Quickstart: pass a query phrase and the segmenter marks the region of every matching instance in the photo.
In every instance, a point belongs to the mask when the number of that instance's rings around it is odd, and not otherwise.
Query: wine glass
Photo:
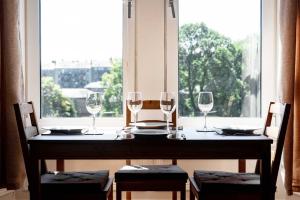
[[[206,120],[207,114],[212,110],[213,106],[213,93],[211,92],[200,92],[198,98],[198,106],[200,110],[200,111],[204,113],[204,126],[203,130],[199,130],[199,131],[203,131],[205,132],[210,131],[207,127]]]
[[[90,134],[102,134],[104,133],[100,133],[97,129],[96,131],[95,123],[95,120],[96,114],[100,112],[102,108],[102,98],[100,93],[98,92],[89,91],[87,94],[86,99],[86,107],[88,112],[92,114],[93,120],[92,126],[88,132]]]
[[[141,110],[143,103],[142,97],[142,93],[140,92],[128,92],[127,99],[127,105],[129,110],[133,113],[134,119],[134,129],[133,127],[132,131],[136,131],[137,129],[136,123],[137,119],[137,113]]]
[[[168,137],[172,137],[171,130],[170,132],[169,122],[171,114],[173,113],[176,107],[175,94],[174,92],[161,92],[160,101],[160,108],[162,112],[166,115],[167,125],[167,127]]]

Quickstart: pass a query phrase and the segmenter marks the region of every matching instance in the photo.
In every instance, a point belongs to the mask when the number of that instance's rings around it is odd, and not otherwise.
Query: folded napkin
[[[240,127],[236,126],[234,127],[230,127],[216,128],[216,132],[219,134],[233,136],[254,136],[261,135],[261,131],[262,129],[255,127],[257,128],[249,127]]]
[[[87,130],[87,129],[82,127],[68,126],[56,126],[54,127],[42,127],[43,130],[47,130],[47,131],[42,133],[42,135],[80,135],[86,132]],[[50,134],[49,132],[50,130]]]

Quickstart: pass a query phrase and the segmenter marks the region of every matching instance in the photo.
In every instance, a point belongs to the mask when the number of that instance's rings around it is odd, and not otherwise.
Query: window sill
[[[222,126],[237,125],[241,125],[259,127],[263,127],[264,125],[264,119],[262,118],[258,118],[238,117],[210,117],[208,114],[207,121],[207,127]],[[201,117],[179,117],[178,121],[178,125],[181,126],[185,127],[198,128],[203,126],[204,124],[204,118],[203,116]]]
[[[258,118],[236,117],[213,117],[207,116],[207,125],[212,127],[215,126],[241,125],[253,126],[258,127],[264,127],[264,118]],[[90,126],[92,123],[92,117],[83,117],[81,118],[43,118],[39,120],[40,126],[57,126],[70,125]],[[96,117],[96,126],[103,127],[123,127],[125,123],[125,118],[123,117],[114,118],[106,117]],[[200,117],[178,117],[178,125],[184,127],[197,128],[203,126],[204,122],[204,116]]]
[[[52,118],[48,117],[50,118],[45,118],[39,119],[39,121],[40,127],[45,126],[91,126],[92,122],[92,117],[71,118]],[[108,117],[96,117],[96,126],[103,127],[120,127],[124,126],[125,122],[125,119],[122,117],[118,118]]]

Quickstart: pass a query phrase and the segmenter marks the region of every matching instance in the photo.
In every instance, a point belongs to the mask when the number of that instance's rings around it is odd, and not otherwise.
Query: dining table
[[[120,135],[120,130],[116,128],[108,128],[101,131],[105,134],[99,135],[90,135],[82,134],[78,135],[68,134],[63,134],[59,135],[55,134],[38,135],[29,139],[28,142],[30,149],[30,160],[32,172],[31,175],[33,180],[30,184],[30,200],[39,200],[41,196],[41,187],[40,160],[61,159],[88,159],[111,160],[115,159],[119,160],[132,159],[205,159],[256,159],[260,160],[260,178],[262,189],[262,199],[274,199],[274,192],[271,187],[271,149],[272,139],[264,135],[230,135],[223,135],[216,132],[198,132],[194,129],[186,129],[177,131],[176,135],[173,139],[169,139],[164,135],[148,134],[136,134],[134,138],[125,138]]]

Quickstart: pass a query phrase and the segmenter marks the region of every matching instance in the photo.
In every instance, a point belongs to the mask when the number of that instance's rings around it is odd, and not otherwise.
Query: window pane
[[[223,117],[255,117],[260,116],[261,94],[260,86],[261,66],[260,56],[261,52],[260,8],[261,4],[260,0],[179,0],[179,97],[179,114],[182,116],[197,116],[201,114],[198,108],[198,95],[200,91],[213,91],[214,103],[212,115]]]
[[[86,93],[90,90],[102,93],[103,98],[101,116],[122,116],[122,78],[123,74],[122,59],[122,0],[40,0],[41,4],[41,117],[81,117],[90,115],[85,106]]]

